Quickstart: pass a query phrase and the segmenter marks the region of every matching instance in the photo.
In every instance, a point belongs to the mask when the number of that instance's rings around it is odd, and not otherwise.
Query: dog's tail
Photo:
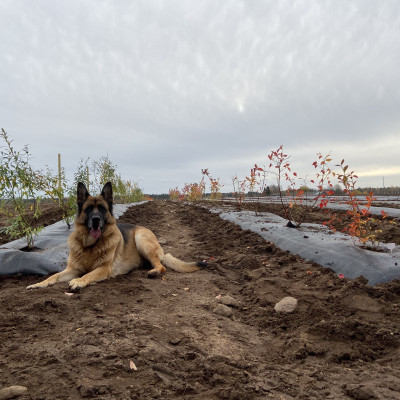
[[[165,267],[170,268],[178,272],[193,272],[198,270],[202,267],[208,266],[207,265],[207,263],[201,262],[185,262],[176,258],[169,253],[168,253],[164,255],[164,256],[161,260],[161,262]]]

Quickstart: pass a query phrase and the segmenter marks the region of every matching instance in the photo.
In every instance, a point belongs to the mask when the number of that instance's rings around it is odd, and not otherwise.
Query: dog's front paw
[[[30,290],[35,289],[43,288],[48,286],[47,284],[43,284],[42,282],[34,284],[33,284],[26,287],[26,289]]]
[[[80,290],[82,288],[86,286],[87,286],[81,278],[77,278],[72,280],[69,282],[69,289],[71,292],[75,292]]]

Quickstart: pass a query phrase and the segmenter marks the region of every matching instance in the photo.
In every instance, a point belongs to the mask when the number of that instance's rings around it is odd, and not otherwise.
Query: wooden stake
[[[61,190],[62,185],[61,178],[62,180],[61,175],[61,155],[62,154],[58,153],[58,168],[59,184],[59,190]]]

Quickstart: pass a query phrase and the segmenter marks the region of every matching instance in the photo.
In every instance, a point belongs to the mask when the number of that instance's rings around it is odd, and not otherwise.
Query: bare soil
[[[400,204],[398,203],[394,203],[389,201],[387,202],[374,202],[371,204],[375,207],[385,207],[397,209],[400,209]]]
[[[370,288],[362,277],[355,280],[340,279],[332,271],[281,250],[250,231],[246,231],[199,206],[162,201],[157,201],[130,208],[119,220],[149,227],[156,233],[166,251],[186,260],[207,260],[209,266],[192,274],[183,274],[168,270],[163,279],[147,279],[145,269],[82,289],[81,293],[66,295],[67,284],[60,284],[43,290],[27,291],[24,287],[43,278],[35,276],[0,276],[0,344],[0,388],[16,385],[26,386],[29,391],[18,399],[267,399],[399,399],[400,392],[400,281]],[[287,295],[298,299],[298,307],[291,313],[279,313],[274,310],[275,304]],[[233,297],[239,305],[227,307],[231,316],[215,314],[220,295]]]

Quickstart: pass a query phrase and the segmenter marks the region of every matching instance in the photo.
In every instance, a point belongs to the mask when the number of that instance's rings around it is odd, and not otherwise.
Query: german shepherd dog
[[[125,274],[147,263],[151,264],[152,268],[148,273],[148,277],[156,277],[164,273],[167,267],[179,272],[194,272],[207,264],[193,262],[189,263],[181,261],[170,254],[165,254],[152,231],[144,227],[127,224],[117,224],[112,212],[113,208],[113,197],[112,186],[110,182],[105,184],[100,195],[96,197],[90,195],[84,184],[79,182],[77,188],[77,200],[78,212],[73,233],[68,237],[68,243],[70,250],[66,268],[62,271],[53,275],[41,282],[28,286],[27,289],[43,288],[58,282],[69,282],[69,290],[75,291],[97,282],[103,281],[121,274]]]

